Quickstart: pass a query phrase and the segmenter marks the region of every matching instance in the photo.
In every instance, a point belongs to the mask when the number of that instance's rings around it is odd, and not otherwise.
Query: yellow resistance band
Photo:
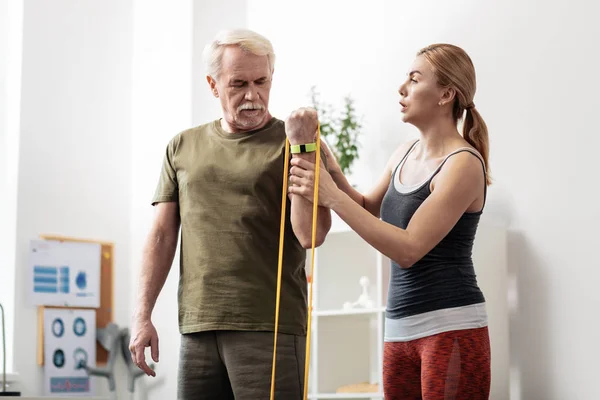
[[[308,388],[308,379],[310,360],[311,327],[312,323],[312,308],[314,273],[314,267],[316,236],[317,222],[318,198],[318,192],[320,173],[320,123],[317,127],[316,145],[315,178],[314,183],[313,206],[311,260],[311,269],[310,274],[308,308],[307,329],[305,367],[304,386],[304,400],[307,400]],[[280,237],[276,301],[274,339],[270,400],[274,400],[277,343],[279,316],[283,254],[284,236],[286,216],[286,205],[288,185],[289,163],[289,142],[286,138],[285,157],[283,178],[282,201],[282,207],[280,227]]]

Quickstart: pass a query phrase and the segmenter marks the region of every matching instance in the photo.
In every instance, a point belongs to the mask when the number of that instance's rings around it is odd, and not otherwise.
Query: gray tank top
[[[464,213],[450,232],[430,251],[410,268],[404,269],[392,261],[386,312],[386,319],[400,319],[433,311],[468,306],[484,303],[486,299],[478,286],[471,255],[475,236],[482,211],[471,213]],[[451,156],[466,151],[478,157],[486,170],[482,160],[477,152],[469,148],[461,148],[448,155],[431,175],[423,183],[413,186],[400,185],[397,173],[417,142],[414,143],[395,169],[381,206],[381,216],[382,220],[405,230],[413,214],[431,193],[430,188],[431,181]]]

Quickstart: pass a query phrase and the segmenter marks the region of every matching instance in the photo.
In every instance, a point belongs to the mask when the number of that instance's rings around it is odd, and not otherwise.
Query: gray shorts
[[[211,331],[182,335],[179,364],[178,383],[178,399],[183,400],[218,400],[236,399],[247,400],[265,400],[270,398],[274,334],[270,332],[226,331]],[[306,337],[284,334],[278,334],[275,388],[275,398],[283,400],[303,399]]]

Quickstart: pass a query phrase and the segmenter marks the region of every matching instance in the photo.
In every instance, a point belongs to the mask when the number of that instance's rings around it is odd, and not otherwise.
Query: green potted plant
[[[342,111],[336,111],[330,104],[320,102],[318,93],[314,85],[310,92],[312,105],[317,111],[319,116],[321,136],[325,139],[330,149],[338,161],[343,173],[346,175],[352,171],[351,168],[353,164],[359,157],[358,146],[359,148],[358,138],[361,133],[361,125],[356,114],[352,97],[348,95],[344,97]]]

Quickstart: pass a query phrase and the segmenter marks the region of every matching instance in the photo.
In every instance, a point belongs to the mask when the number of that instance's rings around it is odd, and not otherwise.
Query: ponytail
[[[463,138],[480,153],[483,159],[486,171],[486,183],[489,187],[491,181],[489,163],[489,143],[487,126],[479,113],[471,103],[466,109],[466,114],[463,126]]]
[[[429,62],[437,77],[439,86],[445,88],[453,88],[456,93],[452,111],[454,122],[458,124],[466,110],[466,115],[463,122],[463,138],[481,154],[486,172],[486,185],[491,185],[490,171],[488,162],[489,150],[488,130],[484,121],[472,102],[476,91],[476,82],[475,69],[471,59],[465,51],[457,45],[443,44],[433,44],[420,50],[416,55],[425,57]]]

